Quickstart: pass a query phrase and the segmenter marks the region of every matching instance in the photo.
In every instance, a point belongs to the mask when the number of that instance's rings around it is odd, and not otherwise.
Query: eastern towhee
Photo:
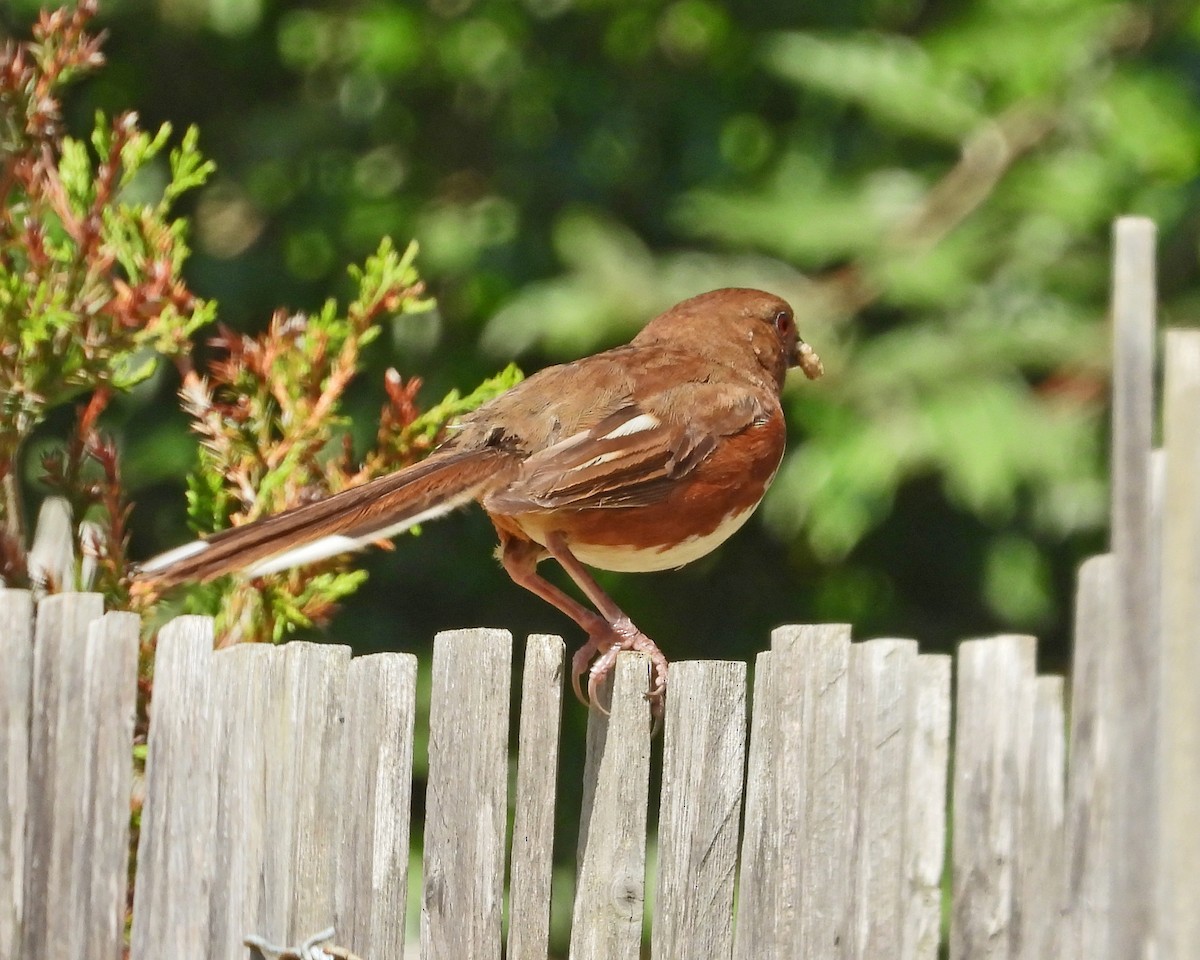
[[[590,701],[621,650],[643,650],[653,662],[652,696],[660,696],[666,685],[667,659],[602,590],[587,570],[650,571],[678,567],[709,553],[748,520],[775,475],[785,447],[785,424],[779,397],[788,368],[798,365],[811,380],[822,374],[820,359],[797,335],[791,307],[777,296],[751,289],[720,289],[683,301],[650,321],[629,344],[539,372],[460,420],[447,440],[423,462],[309,504],[217,534],[157,556],[139,568],[139,580],[156,588],[238,572],[249,578],[359,549],[475,500],[497,528],[500,561],[512,579],[567,614],[590,638],[572,659],[572,685],[581,700],[579,677],[587,672]],[[556,559],[595,607],[595,612],[538,575],[535,565],[547,556]]]

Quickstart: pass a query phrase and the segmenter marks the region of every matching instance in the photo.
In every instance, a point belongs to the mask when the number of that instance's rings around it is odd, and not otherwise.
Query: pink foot
[[[667,660],[655,643],[638,629],[627,617],[614,622],[605,632],[590,636],[588,641],[574,656],[572,662],[572,686],[577,697],[586,707],[594,705],[606,713],[606,709],[599,703],[599,691],[604,680],[614,667],[618,653],[625,651],[646,653],[651,661],[651,687],[646,696],[652,703],[657,726],[662,716],[667,674]],[[583,695],[580,685],[580,678],[586,671],[588,675],[587,698]]]

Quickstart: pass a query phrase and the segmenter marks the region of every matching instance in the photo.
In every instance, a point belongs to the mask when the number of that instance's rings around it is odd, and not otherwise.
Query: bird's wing
[[[485,506],[489,511],[514,514],[539,509],[568,509],[640,506],[662,500],[672,481],[690,473],[710,455],[721,437],[739,432],[767,418],[770,413],[759,394],[718,384],[692,383],[674,389],[670,398],[654,397],[651,402],[629,401],[588,428],[581,430],[529,455],[514,478],[486,495]]]

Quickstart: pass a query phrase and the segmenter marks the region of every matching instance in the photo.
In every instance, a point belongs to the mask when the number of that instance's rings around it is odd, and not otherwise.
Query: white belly
[[[727,539],[742,526],[754,511],[753,505],[739,513],[732,514],[710,533],[685,539],[677,545],[664,549],[657,548],[634,551],[627,547],[586,544],[569,540],[570,550],[580,562],[599,569],[620,572],[649,572],[680,567],[708,554]]]

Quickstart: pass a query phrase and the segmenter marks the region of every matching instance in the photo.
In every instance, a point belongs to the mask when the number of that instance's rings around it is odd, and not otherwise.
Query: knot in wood
[[[629,921],[638,920],[642,917],[644,900],[644,879],[629,871],[618,871],[611,883],[610,894],[614,910],[621,916]]]

